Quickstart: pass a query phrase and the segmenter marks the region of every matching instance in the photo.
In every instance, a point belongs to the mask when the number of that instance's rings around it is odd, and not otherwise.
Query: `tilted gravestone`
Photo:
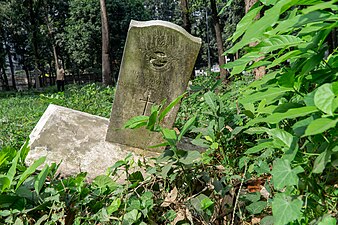
[[[152,104],[159,104],[165,99],[170,102],[185,91],[201,44],[200,39],[192,36],[180,27],[169,22],[159,21],[137,22],[132,20],[129,30],[120,71],[120,75],[114,100],[110,121],[105,118],[96,116],[59,106],[50,105],[30,135],[29,145],[31,149],[26,159],[26,164],[30,165],[41,156],[46,156],[46,163],[62,162],[59,168],[61,175],[72,175],[83,171],[88,172],[88,179],[92,179],[96,176],[104,173],[106,169],[117,161],[123,159],[131,152],[141,155],[155,155],[145,150],[149,145],[158,144],[161,140],[159,134],[149,132],[143,129],[129,130],[122,129],[125,122],[134,116],[142,115],[148,115]],[[164,120],[163,126],[171,127],[177,114],[178,106]]]
[[[192,73],[197,56],[201,46],[201,39],[194,37],[185,31],[183,28],[171,23],[163,21],[149,21],[145,22],[131,21],[123,56],[116,93],[114,101],[109,125],[106,137],[107,141],[145,149],[149,146],[159,144],[161,140],[159,133],[154,133],[144,129],[122,129],[124,124],[130,119],[135,116],[144,115],[149,115],[152,104],[160,104],[165,98],[168,104],[185,91]],[[162,126],[171,128],[176,118],[179,105],[177,105],[167,116],[164,120]]]

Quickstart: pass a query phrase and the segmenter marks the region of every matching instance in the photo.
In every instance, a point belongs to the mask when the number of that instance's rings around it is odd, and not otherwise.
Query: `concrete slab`
[[[59,169],[61,176],[68,176],[77,174],[80,172],[88,172],[87,178],[90,180],[101,174],[105,174],[106,170],[116,162],[126,157],[129,153],[133,153],[134,157],[137,159],[145,156],[149,157],[159,155],[155,153],[119,144],[111,143],[105,141],[105,136],[107,131],[109,120],[105,118],[51,104],[40,119],[30,136],[30,140],[29,145],[31,149],[26,159],[26,164],[31,165],[37,159],[46,155],[46,163],[50,164],[54,162],[58,163],[62,162]]]

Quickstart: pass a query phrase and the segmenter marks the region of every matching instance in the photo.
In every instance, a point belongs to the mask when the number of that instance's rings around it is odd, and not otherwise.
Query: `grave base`
[[[107,131],[109,120],[105,118],[51,104],[45,112],[30,135],[30,140],[29,145],[31,149],[26,159],[26,164],[31,165],[37,159],[46,155],[46,164],[56,163],[60,163],[59,172],[61,176],[68,176],[77,174],[81,172],[87,172],[87,177],[90,181],[97,176],[106,173],[107,168],[111,167],[117,161],[125,158],[128,154],[132,152],[135,158],[141,158],[142,156],[153,157],[158,156],[158,153],[143,150],[131,147],[105,141],[105,136]]]

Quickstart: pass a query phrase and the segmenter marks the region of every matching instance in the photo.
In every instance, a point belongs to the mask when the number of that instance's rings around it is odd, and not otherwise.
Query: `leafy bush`
[[[338,131],[336,125],[338,121],[337,109],[338,105],[338,80],[337,49],[326,55],[328,47],[325,40],[333,29],[337,28],[337,9],[336,1],[284,1],[264,1],[266,9],[264,15],[257,21],[253,20],[263,7],[257,4],[240,22],[232,38],[233,42],[242,37],[228,52],[235,52],[246,46],[247,53],[238,60],[224,66],[232,69],[232,75],[261,66],[266,66],[268,74],[243,90],[239,103],[245,108],[241,111],[246,115],[246,124],[237,130],[252,135],[256,141],[247,144],[250,148],[245,151],[241,166],[248,165],[251,173],[259,175],[263,173],[272,175],[272,181],[267,181],[273,188],[270,193],[271,199],[272,217],[265,217],[265,221],[272,219],[274,224],[286,224],[291,222],[329,224],[323,221],[336,221],[332,217],[337,215],[337,160],[338,156],[337,139]],[[256,46],[249,46],[253,42],[257,42]]]

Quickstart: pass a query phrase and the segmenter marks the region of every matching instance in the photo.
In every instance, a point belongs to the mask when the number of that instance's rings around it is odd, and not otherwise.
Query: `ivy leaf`
[[[274,221],[272,220],[274,220],[273,216],[267,216],[263,218],[260,223],[262,225],[274,225]]]
[[[277,225],[284,225],[297,219],[301,216],[301,210],[303,203],[303,201],[299,199],[294,199],[294,200],[289,196],[287,196],[283,193],[278,193],[274,198],[272,204],[272,209],[274,220],[274,224]]]
[[[135,223],[141,216],[141,213],[136,209],[134,209],[128,212],[124,215],[122,224],[126,224],[130,225]]]
[[[116,198],[107,208],[107,212],[109,216],[113,213],[117,211],[119,208],[121,204],[121,200],[120,198]]]
[[[304,171],[302,167],[298,167],[294,169],[291,168],[289,160],[285,159],[276,159],[273,164],[273,168],[271,172],[271,173],[273,177],[272,181],[276,189],[279,190],[283,189],[285,186],[289,186],[298,185],[299,178],[298,178],[297,174],[302,172]]]
[[[170,171],[173,165],[173,163],[170,163],[166,164],[166,165],[162,167],[161,175],[163,179],[166,179],[169,171]]]
[[[329,215],[324,215],[320,220],[318,224],[319,225],[335,225],[337,224],[337,220]]]
[[[93,185],[94,185],[103,192],[108,189],[110,189],[112,191],[114,190],[116,185],[112,178],[106,175],[98,175],[93,181]]]
[[[282,75],[279,79],[278,82],[279,85],[283,87],[293,88],[294,87],[295,79],[295,72],[293,71],[289,71],[283,74]]]
[[[248,150],[244,153],[248,155],[249,154],[253,154],[259,152],[264,149],[269,148],[273,148],[273,143],[270,141],[266,142],[263,142],[255,146],[248,149]]]
[[[252,203],[250,205],[246,206],[246,209],[252,214],[258,214],[262,212],[265,208],[267,206],[267,202],[263,201],[260,201]]]
[[[315,93],[314,98],[314,102],[316,106],[319,109],[327,114],[331,115],[332,116],[333,115],[335,110],[337,107],[335,100],[335,96],[336,97],[332,89],[332,84],[328,83],[319,87]]]
[[[312,117],[309,117],[305,119],[299,121],[295,123],[292,127],[293,130],[296,136],[301,136],[305,134],[305,130],[306,130],[308,125],[315,119],[311,116]]]
[[[319,155],[316,159],[314,163],[313,170],[312,172],[315,173],[322,173],[324,170],[327,163],[331,161],[331,157],[332,153],[330,150],[327,149]]]
[[[305,135],[303,136],[307,136],[314,135],[322,133],[331,128],[335,127],[338,121],[338,117],[337,119],[324,118],[320,118],[311,122],[308,126],[305,132]]]
[[[268,132],[275,140],[277,140],[282,143],[289,148],[291,148],[293,142],[294,136],[289,133],[283,130],[279,129],[273,129]]]
[[[202,212],[203,211],[215,203],[210,199],[210,198],[203,194],[201,194],[194,198],[193,198],[190,200],[193,206],[198,212]]]
[[[184,163],[182,164],[188,165],[192,164],[200,159],[201,155],[198,151],[187,151],[186,155],[185,156],[185,157],[180,158],[179,162]]]
[[[255,192],[253,193],[249,193],[243,196],[245,200],[247,200],[251,202],[251,203],[258,202],[260,200],[261,196],[260,192]]]

